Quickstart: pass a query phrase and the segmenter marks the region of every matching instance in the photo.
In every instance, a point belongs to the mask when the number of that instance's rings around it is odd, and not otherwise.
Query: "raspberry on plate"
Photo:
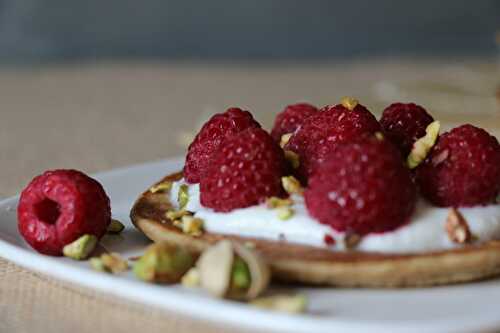
[[[483,205],[494,203],[500,192],[500,146],[498,140],[483,129],[466,124],[441,135],[426,159],[417,169],[417,182],[422,194],[433,203],[439,206],[466,206]]]
[[[384,110],[380,122],[381,126],[386,137],[396,145],[400,149],[403,158],[406,158],[410,152],[415,141],[425,135],[427,126],[434,121],[433,117],[422,107],[413,103],[393,103]]]
[[[305,192],[305,200],[309,213],[321,223],[326,224],[341,232],[351,232],[361,235],[389,231],[393,230],[407,222],[414,209],[416,198],[416,190],[411,178],[409,169],[404,166],[399,152],[393,144],[386,140],[371,138],[361,142],[342,144],[335,149],[316,170],[310,179],[308,187]]]
[[[221,143],[228,137],[234,134],[242,131],[248,128],[260,128],[260,124],[254,119],[250,112],[242,110],[238,108],[229,108],[226,112],[214,115],[202,128],[188,148],[188,152],[186,158],[184,170],[184,178],[190,183],[198,183],[208,166],[211,156],[217,149]]]
[[[62,254],[63,247],[85,234],[91,234],[99,238],[104,234],[111,220],[110,202],[102,186],[95,180],[76,170],[54,170],[35,177],[23,191],[20,198],[18,208],[18,229],[25,240],[37,251],[44,254],[57,256]]]
[[[299,179],[306,184],[308,177],[313,173],[316,163],[334,149],[338,144],[343,143],[353,142],[372,135],[376,132],[381,130],[378,122],[374,116],[363,106],[359,104],[355,100],[349,99],[350,104],[346,103],[333,106],[326,106],[317,113],[306,119],[301,127],[293,134],[285,148],[294,152],[299,155],[300,165],[296,172]]]
[[[284,155],[282,150],[267,132],[259,128],[250,128],[226,139],[221,145],[210,161],[208,169],[200,183],[200,197],[202,205],[221,212],[227,212],[238,208],[242,208],[261,203],[269,197],[283,195],[281,180],[285,167]]]
[[[289,105],[280,113],[276,117],[273,129],[272,130],[271,135],[276,142],[279,144],[283,135],[292,133],[302,124],[305,119],[319,111],[315,106],[307,103],[299,103],[297,104]]]

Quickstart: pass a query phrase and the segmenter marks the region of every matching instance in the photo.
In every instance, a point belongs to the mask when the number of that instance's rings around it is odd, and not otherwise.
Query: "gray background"
[[[495,32],[500,30],[500,1],[489,0],[471,1],[444,0],[440,1],[326,1],[270,0],[266,1],[234,0],[210,1],[154,0],[123,0],[119,1],[89,0],[81,1],[59,0],[0,0],[0,61],[6,63],[48,62],[138,58],[145,59],[186,59],[219,61],[238,60],[317,60],[374,56],[431,56],[470,55],[491,56],[495,54]]]

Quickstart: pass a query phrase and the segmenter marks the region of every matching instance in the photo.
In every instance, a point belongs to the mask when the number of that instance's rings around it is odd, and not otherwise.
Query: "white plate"
[[[92,271],[86,262],[78,262],[63,258],[57,258],[41,255],[30,249],[17,232],[16,215],[17,198],[11,198],[0,202],[0,255],[20,265],[60,279],[147,304],[238,327],[295,332],[414,332],[467,332],[500,328],[500,280],[438,288],[394,290],[376,290],[320,288],[289,288],[307,295],[310,302],[308,314],[300,315],[290,315],[259,310],[243,304],[210,298],[197,291],[183,289],[179,286],[159,286],[140,282],[131,275],[115,276]],[[130,207],[138,194],[162,176],[180,169],[182,160],[176,159],[114,170],[96,175],[102,183],[111,199],[113,211],[113,216],[125,222],[126,229],[122,236],[106,236],[103,241],[108,249],[122,253],[126,257],[138,255],[149,241],[133,228],[128,217]]]

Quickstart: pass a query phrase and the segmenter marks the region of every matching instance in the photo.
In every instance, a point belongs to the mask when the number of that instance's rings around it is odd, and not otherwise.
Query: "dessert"
[[[400,123],[398,113],[403,112],[401,127],[382,126],[368,110],[354,99],[346,98],[338,105],[326,107],[304,118],[292,134],[283,134],[283,151],[260,126],[250,126],[223,137],[216,136],[217,145],[207,138],[206,145],[213,148],[194,169],[205,169],[198,180],[188,179],[183,172],[168,175],[139,197],[131,210],[131,218],[135,226],[155,242],[170,242],[198,254],[224,239],[250,246],[270,265],[273,280],[325,285],[356,287],[388,287],[427,286],[471,281],[500,275],[500,206],[496,200],[500,190],[500,148],[497,141],[483,130],[466,125],[436,138],[439,124],[413,104],[392,105],[384,115],[386,121]],[[282,167],[283,160],[291,156],[287,151],[292,151],[298,158],[298,169]],[[184,225],[194,219],[198,221],[196,234]],[[198,160],[191,148],[185,164]],[[413,153],[412,171],[407,165],[408,155]],[[437,189],[444,201],[433,200]],[[440,177],[445,177],[447,186],[442,185]],[[291,175],[296,174],[301,182]],[[214,117],[228,117],[223,114]]]

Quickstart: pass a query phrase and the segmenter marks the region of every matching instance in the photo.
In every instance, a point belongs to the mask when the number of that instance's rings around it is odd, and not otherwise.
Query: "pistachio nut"
[[[111,221],[107,228],[107,233],[114,234],[118,234],[122,232],[124,230],[125,226],[119,221],[115,219],[111,219]]]
[[[356,99],[351,97],[343,97],[340,104],[350,111],[354,110],[354,109],[359,103],[360,102]]]
[[[290,207],[281,207],[277,208],[277,215],[278,219],[283,220],[287,220],[293,217],[295,213],[294,209]]]
[[[189,188],[188,185],[184,184],[182,184],[179,189],[177,201],[178,201],[179,208],[180,210],[184,210],[187,205],[189,201],[189,196],[188,192]]]
[[[143,256],[135,263],[133,270],[135,275],[140,279],[148,282],[163,283],[176,283],[180,281],[182,277],[194,264],[194,259],[192,253],[180,247],[163,242],[161,243],[155,243],[149,246]]]
[[[291,206],[293,203],[293,201],[291,199],[287,198],[288,199],[284,199],[277,197],[268,197],[266,201],[266,206],[269,208],[275,208]]]
[[[202,219],[193,217],[194,216],[189,216],[184,216],[182,217],[180,226],[183,232],[190,235],[195,236],[200,236],[203,232],[203,221]]]
[[[185,210],[168,210],[165,214],[166,218],[167,218],[172,221],[174,221],[180,219],[184,216],[192,215],[191,214],[191,213]]]
[[[121,273],[128,270],[128,265],[127,261],[122,258],[118,253],[105,253],[98,257],[94,257],[90,259],[90,264],[93,269],[100,271],[116,274]]]
[[[414,143],[411,151],[407,159],[407,164],[410,169],[416,168],[419,164],[423,162],[432,148],[436,142],[439,134],[440,126],[440,121],[434,121],[427,126],[425,136],[421,137]]]
[[[165,182],[161,182],[151,187],[149,190],[152,193],[163,192],[170,191],[172,187],[172,182],[166,181]]]
[[[290,150],[285,150],[284,152],[285,158],[291,165],[293,169],[296,169],[300,167],[300,159],[298,154]]]
[[[68,244],[63,247],[63,255],[72,259],[78,260],[82,260],[87,258],[93,250],[94,250],[98,240],[96,236],[89,234],[85,234],[73,242]]]
[[[280,146],[283,148],[287,145],[290,139],[293,134],[294,133],[287,133],[289,134],[285,134],[281,136],[280,142]]]
[[[291,195],[291,194],[295,194],[302,195],[303,193],[303,189],[299,180],[294,177],[295,176],[285,176],[287,177],[282,177],[282,185],[286,192]]]
[[[235,299],[242,299],[246,300],[253,299],[263,292],[269,284],[270,278],[270,270],[261,257],[253,250],[245,246],[234,243],[228,240],[223,240],[204,251],[198,260],[197,265],[200,275],[200,286],[216,297],[223,297]]]
[[[307,305],[307,298],[303,295],[274,295],[272,296],[262,297],[252,300],[250,304],[259,308],[272,310],[291,313],[301,313],[306,311]]]

